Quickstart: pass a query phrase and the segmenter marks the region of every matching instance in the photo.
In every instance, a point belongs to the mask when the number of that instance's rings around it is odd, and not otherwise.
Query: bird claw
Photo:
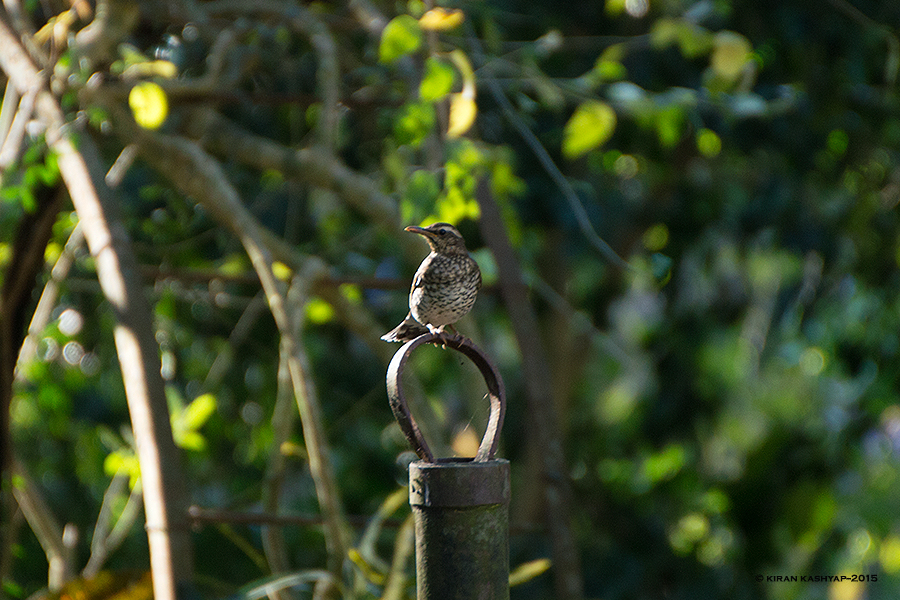
[[[435,347],[446,349],[448,343],[452,343],[456,345],[460,345],[464,339],[463,335],[457,332],[450,325],[449,327],[454,331],[451,335],[442,328],[435,328],[431,330],[432,334],[437,336],[441,340],[432,342]]]

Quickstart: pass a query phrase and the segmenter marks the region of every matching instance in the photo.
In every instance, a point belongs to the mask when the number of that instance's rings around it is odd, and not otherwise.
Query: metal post
[[[509,568],[508,507],[510,496],[509,462],[501,459],[475,463],[470,459],[440,459],[435,463],[416,461],[409,468],[410,503],[414,514],[416,543],[417,600],[505,600],[509,598]]]
[[[505,413],[505,391],[499,372],[482,350],[464,337],[447,338],[436,334],[424,334],[402,346],[390,363],[387,375],[387,389],[391,407],[402,431],[420,459],[409,466],[409,499],[414,515],[416,544],[417,600],[509,600],[508,508],[510,497],[509,461],[494,458]],[[487,383],[490,412],[484,437],[474,459],[435,459],[408,408],[402,389],[402,373],[411,352],[423,343],[437,343],[466,355],[478,368]]]

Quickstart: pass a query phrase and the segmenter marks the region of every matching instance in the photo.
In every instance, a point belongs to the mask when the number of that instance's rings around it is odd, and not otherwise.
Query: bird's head
[[[439,222],[426,227],[410,226],[405,228],[405,231],[417,233],[423,236],[427,240],[433,252],[444,253],[466,253],[466,249],[464,239],[455,227],[447,223]]]

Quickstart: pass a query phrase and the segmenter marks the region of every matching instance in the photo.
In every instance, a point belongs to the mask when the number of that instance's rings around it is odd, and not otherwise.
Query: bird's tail
[[[414,319],[410,312],[400,324],[389,332],[380,337],[381,339],[388,342],[395,342],[404,343],[413,339],[425,333],[428,333],[428,329]]]

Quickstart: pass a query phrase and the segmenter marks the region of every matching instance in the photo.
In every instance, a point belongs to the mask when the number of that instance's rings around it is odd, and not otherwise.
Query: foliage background
[[[145,155],[152,139],[186,137],[207,148],[257,220],[297,252],[324,260],[330,290],[388,330],[405,314],[407,282],[425,248],[403,238],[402,225],[440,219],[458,223],[488,283],[461,329],[497,359],[511,400],[501,453],[513,464],[512,566],[553,555],[546,528],[538,454],[515,334],[497,287],[499,266],[476,225],[475,180],[488,175],[525,275],[551,376],[555,406],[572,494],[568,514],[581,562],[583,594],[592,598],[894,598],[900,591],[900,403],[900,289],[900,108],[897,89],[900,7],[894,2],[610,0],[599,2],[459,2],[466,20],[443,32],[421,31],[416,21],[429,7],[418,2],[273,4],[257,10],[214,1],[127,9],[105,52],[79,52],[76,35],[94,12],[64,22],[65,5],[23,5],[35,30],[49,22],[53,33],[35,39],[57,76],[55,89],[72,120],[87,121],[108,170],[130,143],[142,148],[120,176],[115,195],[147,285],[170,408],[193,503],[206,509],[265,510],[267,479],[279,463],[278,509],[313,516],[320,511],[296,417],[279,413],[279,335],[242,244],[220,219]],[[122,381],[111,340],[113,316],[97,285],[95,265],[82,245],[74,244],[72,264],[32,360],[22,363],[11,412],[15,451],[46,502],[47,515],[80,531],[72,560],[77,572],[87,563],[104,494],[118,518],[138,478]],[[371,516],[404,481],[409,454],[385,403],[383,378],[388,350],[366,336],[317,288],[311,288],[301,335],[322,407],[330,457],[347,514]],[[474,376],[456,358],[434,350],[414,363],[427,401],[418,409],[447,449],[465,452],[486,416]],[[259,525],[213,523],[194,532],[195,574],[203,593],[220,597],[268,574],[273,565]],[[9,274],[13,234],[44,189],[58,185],[54,159],[36,134],[3,174],[0,259]],[[202,129],[210,111],[249,135],[336,158],[327,169],[269,162]],[[4,592],[21,599],[47,585],[46,553],[19,517]],[[327,561],[321,527],[283,527],[290,570],[319,568]],[[130,88],[152,80],[164,90],[165,121],[158,130],[137,128],[127,106]],[[137,515],[106,568],[147,569],[147,542]],[[451,100],[475,81],[478,117],[463,138],[446,137]],[[58,215],[35,300],[79,219],[68,203]],[[772,582],[765,575],[877,575],[866,583]],[[543,598],[554,594],[552,571],[513,589],[513,598]],[[402,13],[396,45],[386,49],[380,28]],[[389,562],[397,533],[389,528],[379,538],[378,553]],[[604,252],[599,236],[632,266],[624,270]],[[295,271],[279,262],[275,273],[289,280]],[[374,578],[360,595],[384,592]],[[339,109],[322,100],[336,91]]]

